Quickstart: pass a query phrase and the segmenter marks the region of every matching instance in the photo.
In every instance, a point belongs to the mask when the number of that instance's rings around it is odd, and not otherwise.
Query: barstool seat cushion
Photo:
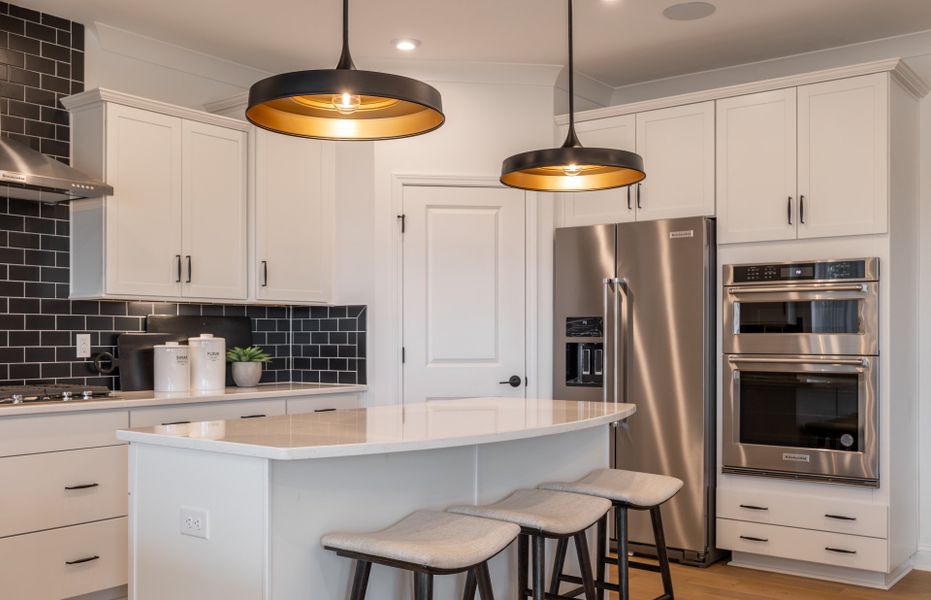
[[[585,494],[642,507],[658,506],[673,497],[684,485],[680,479],[662,475],[615,469],[598,469],[590,473],[578,481],[561,483],[547,483],[539,486],[543,489]]]
[[[526,529],[562,535],[568,535],[584,530],[600,519],[612,506],[608,500],[591,496],[537,489],[521,489],[502,500],[492,504],[480,506],[458,506],[447,509],[452,512],[514,523]]]
[[[521,530],[515,525],[492,520],[435,511],[419,511],[409,515],[400,521],[380,531],[364,533],[341,532],[324,535],[321,539],[322,545],[327,548],[371,556],[441,570],[451,570],[464,569],[488,560],[506,547],[516,538]]]

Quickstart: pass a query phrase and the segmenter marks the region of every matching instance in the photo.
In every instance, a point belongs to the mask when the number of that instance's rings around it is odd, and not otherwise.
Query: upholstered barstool
[[[542,489],[562,491],[589,495],[610,500],[615,512],[616,533],[618,538],[617,559],[610,557],[607,542],[607,515],[600,520],[597,527],[598,551],[596,582],[598,589],[598,600],[603,600],[605,589],[618,592],[621,600],[629,600],[629,567],[660,573],[665,593],[654,600],[673,600],[673,589],[660,507],[682,488],[684,482],[674,477],[614,469],[600,469],[592,472],[580,480],[568,483],[549,483],[541,485]],[[651,520],[659,565],[628,560],[628,509],[650,511]],[[618,568],[618,584],[608,583],[605,576],[607,563],[615,563]],[[558,587],[560,581],[577,582],[576,578],[563,575],[561,565],[557,565],[553,577],[553,585]]]
[[[586,593],[586,600],[594,600],[596,591],[585,531],[605,516],[612,506],[608,500],[592,496],[537,489],[520,489],[499,502],[481,506],[458,506],[447,509],[451,512],[507,522],[519,525],[521,534],[518,539],[518,598],[531,597],[536,600],[560,598],[553,589],[548,594],[544,588],[545,570],[545,539],[560,540],[563,559],[570,539],[574,540],[582,574],[581,582]],[[532,543],[532,588],[527,590],[528,564],[528,547]]]
[[[513,524],[493,520],[435,511],[418,511],[385,529],[370,533],[334,533],[325,535],[321,540],[323,546],[341,556],[356,560],[350,600],[364,600],[372,564],[378,564],[414,572],[414,588],[415,600],[433,600],[433,576],[468,572],[466,591],[470,600],[478,587],[482,600],[494,600],[487,562],[510,544],[520,534],[520,528]]]

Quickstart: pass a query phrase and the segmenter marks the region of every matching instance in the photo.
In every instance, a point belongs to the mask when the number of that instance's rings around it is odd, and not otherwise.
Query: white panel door
[[[519,190],[491,187],[412,186],[403,187],[403,209],[406,216],[406,231],[403,236],[403,341],[405,356],[403,374],[405,402],[421,402],[434,399],[497,396],[523,397],[525,388],[525,193]],[[513,376],[521,379],[517,387],[501,383]]]
[[[563,193],[558,196],[562,209],[562,219],[561,226],[567,227],[626,222],[635,220],[635,209],[630,189],[626,187],[609,190],[589,192]],[[577,134],[582,144],[587,147],[616,148],[633,152],[636,148],[636,115],[620,116],[578,123],[576,127]],[[566,134],[567,126],[559,129],[560,141]]]
[[[717,197],[718,241],[722,243],[795,239],[798,221],[796,183],[797,147],[796,88],[780,90],[725,99],[717,102],[717,161]]]
[[[182,184],[181,177],[182,119],[115,104],[108,104],[106,126],[106,179],[114,188],[114,194],[106,199],[106,293],[111,294],[142,295],[176,297],[180,295],[181,215]]]
[[[889,74],[883,73],[798,87],[798,140],[800,212],[799,237],[805,238],[882,233],[887,232],[887,216],[889,197]]]
[[[245,299],[247,295],[247,238],[246,221],[247,199],[246,193],[247,141],[245,132],[202,123],[184,120],[183,125],[182,212],[183,295],[187,297],[219,299]]]
[[[333,262],[334,202],[334,150],[332,144],[277,134],[255,128],[255,220],[256,260],[255,295],[259,300],[290,302],[329,302],[331,297]]]
[[[647,220],[695,216],[713,216],[715,212],[715,102],[699,103],[637,114],[637,150],[644,160],[646,179],[636,187],[637,220]]]

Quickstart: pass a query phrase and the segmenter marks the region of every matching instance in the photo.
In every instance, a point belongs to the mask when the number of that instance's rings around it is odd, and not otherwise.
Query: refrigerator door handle
[[[609,295],[613,297],[615,295],[612,288],[614,282],[614,278],[603,278],[603,308],[602,333],[606,338],[608,333],[606,329],[608,323],[609,303]],[[604,360],[607,364],[603,364],[605,368],[611,368],[614,362],[614,357],[609,354],[607,344],[605,344]],[[602,401],[608,403],[608,383],[606,379],[603,379],[602,388]],[[614,324],[616,329],[617,324],[616,319]],[[616,378],[614,384],[616,389]]]
[[[623,402],[628,402],[629,374],[630,353],[632,346],[631,340],[632,316],[632,308],[633,298],[626,278],[615,278],[615,319],[614,323],[615,351],[614,366],[616,383],[614,393],[614,399],[616,403],[622,401],[619,397],[619,389],[623,389]],[[622,297],[625,308],[624,327],[623,336],[620,335],[620,297]],[[620,368],[622,375],[619,380],[618,375],[619,356],[623,356],[623,364]],[[620,345],[622,336],[623,338],[623,346]],[[621,348],[624,354],[620,353]]]

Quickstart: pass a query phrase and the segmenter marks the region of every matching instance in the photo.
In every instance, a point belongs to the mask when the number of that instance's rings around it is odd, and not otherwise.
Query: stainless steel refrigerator
[[[719,557],[714,548],[715,444],[715,248],[713,219],[701,217],[558,229],[555,238],[554,285],[554,398],[636,403],[638,413],[613,430],[612,467],[670,475],[684,480],[684,489],[662,508],[667,545],[672,559],[694,564],[709,564]],[[648,512],[630,511],[631,550],[647,555],[655,553]]]

